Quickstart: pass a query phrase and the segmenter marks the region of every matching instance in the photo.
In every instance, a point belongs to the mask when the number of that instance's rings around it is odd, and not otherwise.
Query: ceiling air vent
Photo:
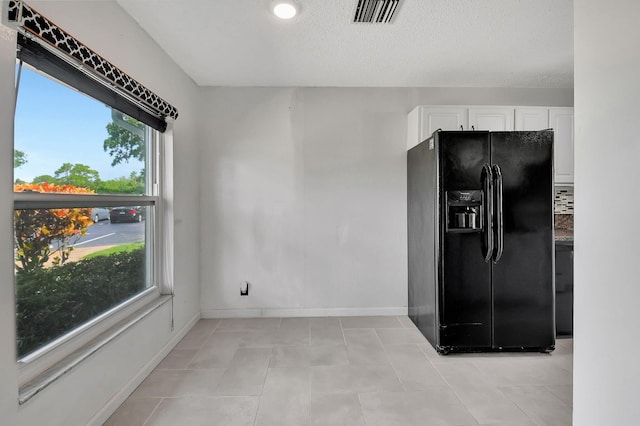
[[[400,0],[358,0],[355,11],[354,22],[359,23],[390,23],[399,4]]]

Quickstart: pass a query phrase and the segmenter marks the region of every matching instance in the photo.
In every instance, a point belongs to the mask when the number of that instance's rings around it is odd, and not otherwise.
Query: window
[[[157,166],[159,133],[150,127],[26,65],[18,65],[18,75],[14,146],[14,236],[17,343],[18,360],[28,362],[74,338],[82,331],[149,293],[158,293],[155,273],[157,216],[159,207],[159,170]]]
[[[170,299],[159,295],[171,292],[173,269],[171,205],[171,176],[163,174],[163,169],[171,170],[172,134],[165,134],[169,121],[179,117],[176,108],[21,0],[9,0],[3,22],[17,31],[16,104],[14,133],[14,237],[17,349],[20,382],[19,403],[25,402],[118,335]]]

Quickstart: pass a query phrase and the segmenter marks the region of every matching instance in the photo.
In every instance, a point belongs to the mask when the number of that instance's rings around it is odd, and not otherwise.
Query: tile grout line
[[[360,408],[360,411],[362,415],[362,420],[365,426],[368,424],[365,417],[364,410],[360,396],[362,392],[356,392]],[[340,318],[339,321],[343,337],[345,348],[346,353],[347,351],[347,358],[349,361],[349,365],[353,365],[349,358],[347,345],[346,338],[344,334],[344,329]],[[404,389],[404,385],[399,379],[397,374],[394,369],[394,373]],[[379,341],[381,340],[374,329],[375,334]],[[384,351],[384,345],[383,348]],[[386,350],[385,353],[386,355]]]
[[[311,425],[311,372],[311,368],[310,364],[307,368],[306,366],[307,374],[307,388],[308,408],[308,425]],[[309,324],[309,330],[310,328],[310,322]]]
[[[153,416],[160,406],[165,399],[164,397],[159,399],[161,400],[156,405],[144,422],[142,426],[146,426],[149,421],[151,418]]]
[[[307,386],[309,406],[308,408],[309,418],[308,424],[311,425],[311,370],[312,366],[310,360],[309,360],[308,364],[310,364],[306,367],[307,371]],[[308,344],[306,345],[309,349],[309,355],[311,352],[311,319],[309,319],[307,325],[308,323]]]
[[[569,409],[572,411],[573,411],[573,407],[568,404],[557,395],[550,387],[550,385],[544,385],[544,386],[547,390],[549,392]],[[569,386],[570,385],[563,385],[565,386]],[[572,387],[574,386],[572,385],[570,386]]]
[[[258,405],[256,409],[253,425],[256,426],[259,412],[262,401],[264,394],[264,388],[266,383],[266,379],[268,375],[271,363],[272,356],[273,354],[273,350],[275,346],[271,346],[269,353],[269,358],[267,364],[267,366],[262,384],[260,394],[258,400]],[[278,327],[278,332],[282,323],[282,317],[280,320]]]
[[[356,394],[358,399],[359,404],[361,413],[362,415],[362,419],[364,426],[368,425],[366,420],[363,406],[361,398],[361,392],[357,392]]]
[[[213,330],[208,334],[206,338],[202,340],[201,346],[195,349],[195,353],[193,355],[186,364],[186,366],[183,370],[189,369],[189,367],[197,355],[203,348],[205,343],[215,332],[215,331],[221,322],[220,319],[213,328]],[[175,346],[170,353],[170,354],[175,350]],[[157,366],[154,370],[154,371],[157,370]]]
[[[258,412],[259,414],[260,407],[262,403],[262,391],[261,394],[258,398],[258,404],[254,415],[253,426],[256,426],[257,424]]]
[[[517,409],[523,412],[525,416],[533,422],[533,424],[537,425],[538,423],[535,419],[530,416],[520,405],[507,395],[500,388],[500,386],[496,386],[496,388],[500,394],[501,394],[515,405],[515,406],[519,408]]]
[[[196,350],[193,355],[190,359],[186,364],[186,367],[183,369],[188,369],[191,364],[202,348]]]
[[[349,358],[348,354],[346,337],[344,333],[344,329],[341,318],[338,318],[339,325],[343,340],[343,343],[347,352],[347,359],[349,359],[349,365],[351,365],[351,361]]]
[[[471,412],[458,393],[448,380],[444,376],[439,369],[433,362],[418,345],[418,349],[422,352],[425,357],[437,372],[438,374],[447,385],[450,390],[455,396],[470,416],[479,424],[481,424],[479,419]],[[479,369],[474,364],[470,363],[474,368]],[[531,419],[527,414],[523,412],[527,418]],[[523,410],[520,407],[516,405],[521,411]],[[532,420],[534,424],[537,424]]]
[[[497,390],[510,401],[532,421],[534,425],[539,426],[544,426],[544,424],[540,424],[527,413],[520,405],[507,394],[504,393],[500,387],[496,387]],[[521,388],[532,387],[530,386],[525,385],[523,386],[510,386],[513,388]],[[544,385],[540,387],[546,387]]]
[[[400,316],[396,316],[396,319],[399,321],[403,328],[411,328],[407,326],[404,322],[400,320]],[[408,319],[408,316],[407,317]]]
[[[407,388],[404,382],[400,377],[398,373],[398,371],[394,365],[385,346],[382,342],[378,333],[377,329],[374,328],[374,333],[378,340],[388,360],[390,365],[393,370],[396,377],[402,386],[404,392],[408,392]]]
[[[210,337],[214,334],[221,325],[222,323],[222,319],[219,319],[217,322],[217,323],[213,329],[214,330],[210,333],[212,334],[208,337]]]

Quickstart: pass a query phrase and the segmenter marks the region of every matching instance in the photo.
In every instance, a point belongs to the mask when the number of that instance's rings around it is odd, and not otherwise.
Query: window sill
[[[95,338],[36,377],[20,387],[19,392],[18,403],[22,405],[77,366],[92,355],[112,341],[160,307],[171,300],[172,295],[163,295],[142,307]]]

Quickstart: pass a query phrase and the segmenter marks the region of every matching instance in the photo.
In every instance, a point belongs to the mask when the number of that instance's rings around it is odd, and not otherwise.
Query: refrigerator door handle
[[[498,263],[503,255],[504,245],[504,226],[503,203],[503,178],[500,167],[497,165],[493,165],[493,172],[495,183],[495,204],[496,228],[496,251],[493,262]]]
[[[493,225],[493,178],[491,166],[488,164],[484,164],[482,172],[482,177],[484,193],[485,198],[484,203],[486,212],[485,217],[484,237],[485,239],[484,244],[486,249],[486,253],[484,253],[484,258],[485,262],[490,262],[494,250],[493,235],[494,237]]]

